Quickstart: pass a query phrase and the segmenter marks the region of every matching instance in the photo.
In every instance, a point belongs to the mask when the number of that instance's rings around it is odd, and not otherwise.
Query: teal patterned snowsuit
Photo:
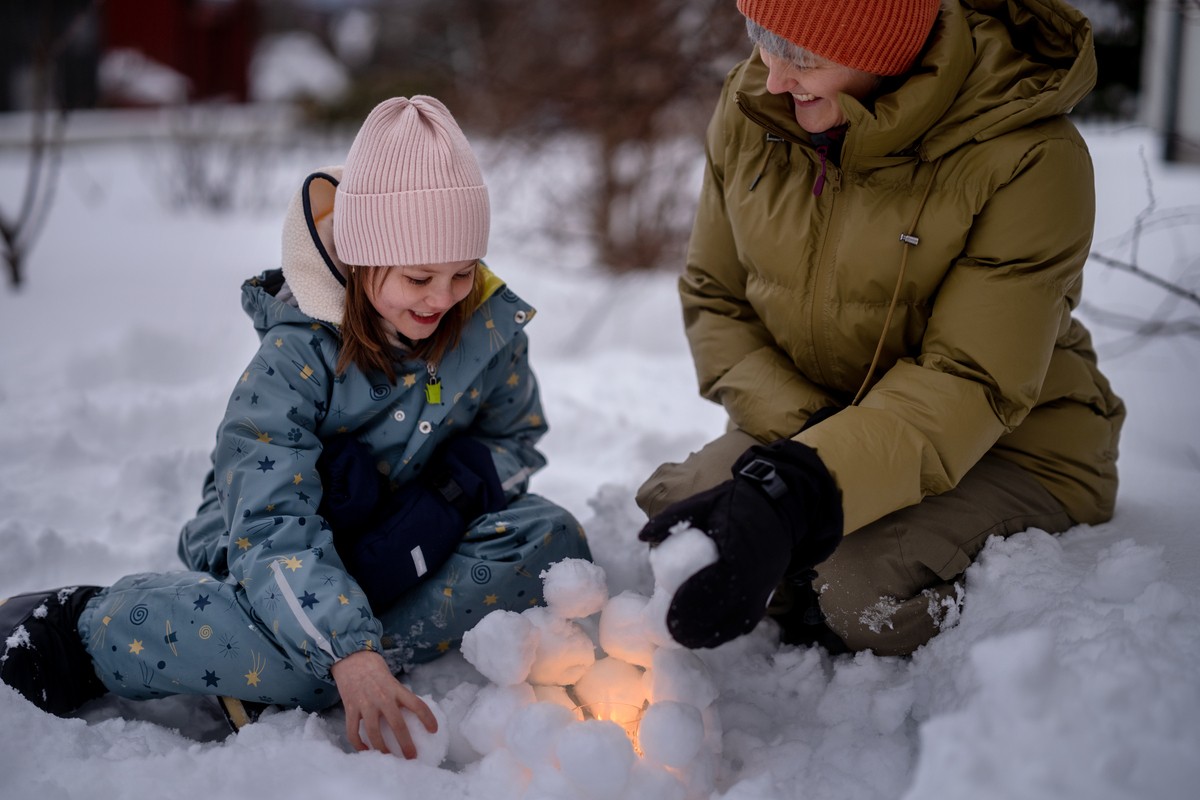
[[[546,462],[534,446],[547,429],[522,329],[535,312],[515,294],[501,285],[470,317],[459,345],[437,365],[444,403],[432,406],[425,398],[426,363],[401,362],[397,382],[353,368],[337,376],[338,331],[277,297],[284,279],[277,269],[245,282],[242,302],[261,336],[261,347],[233,391],[220,429],[199,512],[182,530],[179,552],[190,571],[127,576],[90,601],[78,627],[103,682],[116,695],[138,699],[185,693],[225,695],[318,710],[339,700],[329,669],[335,661],[363,649],[380,649],[393,667],[427,661],[458,646],[465,631],[492,609],[521,610],[540,602],[540,571],[564,557],[591,558],[581,527],[567,511],[527,491],[528,477]],[[394,488],[415,478],[437,445],[453,433],[471,435],[489,447],[509,504],[507,510],[478,517],[449,561],[387,609],[372,609],[334,548],[331,528],[317,512],[323,493],[316,463],[324,440],[345,431],[365,443]]]

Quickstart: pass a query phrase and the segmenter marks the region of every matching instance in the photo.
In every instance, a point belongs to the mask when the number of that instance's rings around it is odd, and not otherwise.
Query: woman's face
[[[847,120],[837,101],[838,93],[844,93],[861,100],[869,96],[877,84],[879,79],[874,75],[827,61],[811,66],[802,66],[760,50],[760,57],[769,70],[765,88],[773,94],[790,94],[793,102],[795,118],[802,129],[810,133],[819,133],[845,124]]]
[[[393,325],[400,334],[415,342],[431,336],[447,311],[466,298],[472,288],[477,264],[476,259],[439,264],[387,268],[382,270],[383,278],[377,283],[368,280],[365,288],[368,299],[378,314]]]

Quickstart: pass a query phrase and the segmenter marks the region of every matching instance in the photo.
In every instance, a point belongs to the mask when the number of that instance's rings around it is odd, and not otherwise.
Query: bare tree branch
[[[1130,252],[1129,260],[1125,260],[1093,250],[1089,258],[1107,266],[1129,273],[1170,293],[1200,306],[1200,293],[1165,279],[1139,266],[1139,253],[1146,234],[1157,230],[1200,225],[1200,207],[1186,207],[1166,209],[1159,213],[1154,183],[1144,146],[1138,150],[1147,197],[1147,205],[1135,216],[1132,228],[1126,233],[1109,242],[1113,246],[1128,245]],[[1192,257],[1186,270],[1191,270],[1200,264],[1200,257]]]
[[[1165,234],[1182,229],[1200,227],[1200,206],[1159,209],[1153,177],[1143,148],[1139,148],[1144,184],[1147,195],[1146,205],[1135,217],[1129,230],[1105,243],[1106,248],[1128,248],[1129,254],[1127,260],[1094,249],[1089,258],[1105,266],[1127,273],[1166,292],[1158,306],[1150,312],[1136,315],[1102,308],[1085,300],[1080,307],[1090,318],[1109,328],[1129,332],[1128,336],[1105,344],[1105,350],[1110,355],[1125,354],[1141,348],[1162,337],[1200,337],[1200,318],[1176,318],[1180,302],[1187,302],[1200,306],[1200,293],[1177,282],[1166,279],[1142,267],[1140,263],[1143,248],[1151,234]],[[1180,274],[1184,276],[1200,275],[1200,256],[1193,251],[1184,254]]]
[[[1103,254],[1093,252],[1089,258],[1103,264],[1132,274],[1156,286],[1200,306],[1200,293],[1189,290],[1146,271],[1137,266]],[[1200,264],[1200,258],[1192,262],[1193,266]]]
[[[55,192],[67,113],[63,108],[53,108],[53,79],[56,65],[63,51],[84,21],[92,5],[86,2],[73,11],[61,30],[54,30],[56,8],[49,3],[43,5],[39,34],[33,44],[32,80],[33,84],[32,128],[25,184],[17,214],[11,218],[0,208],[0,238],[11,287],[16,290],[22,283],[24,262],[43,225]]]

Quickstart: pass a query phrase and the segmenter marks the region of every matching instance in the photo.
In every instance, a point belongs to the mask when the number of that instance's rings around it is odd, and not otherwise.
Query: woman
[[[668,622],[677,639],[690,646],[713,646],[754,628],[770,599],[786,639],[886,654],[909,654],[957,616],[964,572],[990,535],[1006,535],[1031,527],[1053,532],[1110,519],[1115,502],[1117,441],[1125,409],[1099,370],[1087,330],[1073,317],[1093,228],[1094,188],[1088,148],[1065,115],[1092,87],[1096,70],[1088,21],[1060,0],[880,0],[737,0],[756,49],[729,74],[707,135],[707,168],[681,292],[686,328],[703,394],[726,409],[731,430],[680,464],[664,464],[639,491],[639,504],[652,517],[641,538],[657,544],[682,520],[705,530],[717,541],[720,560],[691,577],[674,596]]]
[[[428,707],[393,676],[393,670],[452,650],[475,621],[494,608],[525,608],[538,599],[541,571],[561,558],[590,556],[580,527],[566,510],[527,491],[529,476],[546,462],[535,446],[547,429],[523,331],[535,312],[483,265],[490,225],[489,196],[471,148],[446,107],[432,97],[385,100],[369,114],[342,166],[310,174],[289,208],[283,231],[283,265],[243,284],[243,304],[262,341],[257,354],[238,380],[221,423],[199,512],[182,530],[179,549],[189,572],[132,575],[107,588],[83,587],[19,596],[0,606],[0,630],[8,640],[0,677],[45,710],[64,715],[106,691],[137,700],[183,693],[221,695],[233,723],[245,722],[246,702],[318,709],[343,701],[348,741],[361,750],[360,721],[372,748],[387,751],[380,726],[390,725],[406,757],[416,753],[400,712],[407,707],[432,731],[437,725]]]

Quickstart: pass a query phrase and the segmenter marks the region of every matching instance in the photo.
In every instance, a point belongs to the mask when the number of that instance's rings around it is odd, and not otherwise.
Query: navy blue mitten
[[[353,444],[338,443],[329,463],[329,475],[340,480],[350,475],[360,481],[346,497],[337,492],[321,510],[333,528],[335,545],[347,569],[363,589],[373,609],[380,613],[392,605],[407,591],[436,570],[450,557],[472,520],[481,515],[504,509],[507,503],[489,449],[470,437],[455,437],[442,445],[418,478],[407,483],[389,495],[379,489],[381,479],[365,446],[353,439]],[[363,507],[370,497],[384,497],[363,519]]]
[[[383,491],[383,479],[373,463],[368,448],[351,435],[339,435],[325,441],[317,465],[322,483],[322,500],[318,511],[337,533],[362,530],[378,509]]]

